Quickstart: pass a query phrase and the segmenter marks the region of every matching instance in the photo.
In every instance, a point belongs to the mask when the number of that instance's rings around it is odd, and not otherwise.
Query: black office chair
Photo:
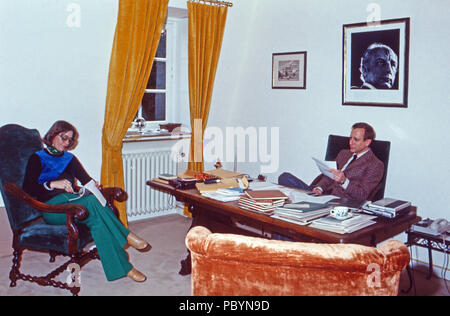
[[[64,272],[72,263],[78,265],[80,269],[90,260],[99,258],[96,248],[88,252],[82,249],[93,240],[88,228],[83,224],[75,222],[87,218],[89,214],[84,206],[67,204],[51,205],[40,202],[34,199],[21,189],[28,160],[31,155],[42,148],[42,142],[38,131],[34,129],[28,129],[19,125],[9,124],[0,128],[0,189],[13,233],[13,247],[14,251],[13,262],[10,274],[10,287],[15,287],[18,279],[37,283],[42,286],[50,286],[70,290],[73,295],[78,295],[80,287],[77,281],[70,284],[54,280],[57,276]],[[70,260],[47,275],[39,277],[27,275],[20,272],[22,254],[25,249],[35,251],[46,252],[50,254],[50,262],[54,262],[57,255],[69,256]],[[118,215],[117,209],[114,207],[113,200],[121,202],[127,199],[127,194],[119,188],[103,188],[103,194],[113,212]],[[48,225],[43,221],[41,211],[60,213],[65,213],[67,217],[66,225]]]
[[[387,174],[389,158],[390,150],[390,141],[373,140],[371,144],[371,148],[374,154],[383,162],[384,166],[384,171],[383,178],[377,186],[369,195],[368,200],[375,201],[383,198],[384,196]],[[333,135],[329,135],[326,154],[324,159],[327,161],[334,161],[341,150],[349,148],[349,137],[343,136]]]

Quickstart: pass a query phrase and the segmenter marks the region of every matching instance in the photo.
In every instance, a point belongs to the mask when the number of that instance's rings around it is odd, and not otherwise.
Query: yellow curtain
[[[207,124],[216,71],[219,58],[226,21],[227,11],[228,7],[224,3],[217,5],[218,3],[212,5],[195,2],[187,2],[188,14],[189,21],[188,44],[189,95],[190,101],[190,118],[192,131],[188,169],[197,172],[203,172],[204,165],[203,160],[203,134]]]
[[[102,157],[101,184],[106,187],[124,187],[122,156],[122,141],[140,105],[150,73],[167,13],[168,0],[119,0],[119,8],[114,40],[110,63],[104,123],[102,134]],[[127,226],[127,220],[125,204],[120,202],[117,206],[119,210],[121,222]]]

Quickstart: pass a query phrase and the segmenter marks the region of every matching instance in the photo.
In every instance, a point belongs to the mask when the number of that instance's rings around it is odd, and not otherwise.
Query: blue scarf
[[[35,152],[40,157],[41,161],[42,171],[40,176],[38,180],[39,184],[43,184],[43,183],[57,179],[64,171],[74,156],[74,155],[68,152],[63,152],[63,154],[58,156],[54,156],[50,154],[44,149]]]

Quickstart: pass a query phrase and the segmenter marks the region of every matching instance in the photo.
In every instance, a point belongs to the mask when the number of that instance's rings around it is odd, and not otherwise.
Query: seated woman
[[[127,254],[123,247],[128,244],[141,251],[148,250],[152,247],[144,240],[131,233],[117,218],[107,206],[103,207],[94,195],[87,195],[72,201],[70,200],[79,197],[74,190],[76,178],[84,185],[92,180],[79,161],[73,154],[67,151],[76,148],[78,137],[78,133],[75,127],[66,121],[56,121],[42,140],[47,148],[37,151],[29,159],[24,180],[23,189],[38,200],[48,204],[80,204],[86,207],[89,212],[89,217],[81,222],[89,228],[97,248],[107,280],[112,281],[127,276],[137,282],[143,282],[147,279],[144,274],[133,268],[129,262]],[[46,223],[56,225],[65,224],[67,215],[43,212],[43,218]]]

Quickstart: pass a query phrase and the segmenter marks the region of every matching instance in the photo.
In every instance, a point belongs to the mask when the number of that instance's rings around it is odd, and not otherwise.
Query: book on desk
[[[388,198],[384,198],[374,202],[368,202],[364,204],[361,208],[363,210],[370,213],[384,217],[391,218],[395,218],[406,213],[411,205],[411,202],[396,199]]]

